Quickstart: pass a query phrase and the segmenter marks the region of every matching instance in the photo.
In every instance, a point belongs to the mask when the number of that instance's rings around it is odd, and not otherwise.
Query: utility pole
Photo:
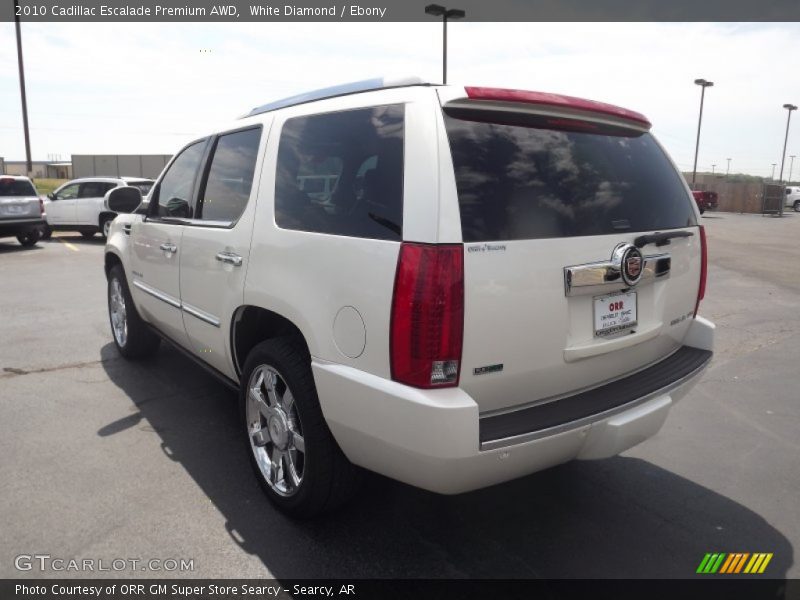
[[[712,164],[712,177],[715,174],[715,170],[716,164]]]
[[[726,161],[727,159],[726,179],[727,179],[729,175],[731,158],[727,158]]]
[[[772,163],[772,173],[770,178],[773,182],[774,181],[774,177],[775,171],[776,163]]]
[[[14,7],[16,38],[20,86],[22,109],[24,136],[26,156],[26,173],[29,178],[32,174],[32,166],[27,109],[26,88],[25,84],[23,58],[22,50],[20,22],[18,14],[18,0],[14,0]]]
[[[782,154],[781,166],[779,179],[781,184],[783,183],[783,172],[785,160],[787,143],[788,143],[788,137],[791,115],[792,111],[797,110],[799,107],[790,103],[785,103],[782,108],[787,109],[787,121],[785,137]],[[780,211],[780,216],[783,217],[783,210],[785,202],[783,198],[785,193],[782,190],[781,194]]]

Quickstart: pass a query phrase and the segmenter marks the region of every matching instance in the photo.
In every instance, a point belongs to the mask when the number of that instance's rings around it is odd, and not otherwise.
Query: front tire
[[[39,240],[41,235],[39,229],[32,229],[28,231],[20,234],[16,236],[19,243],[24,247],[31,247],[35,245]]]
[[[121,265],[116,265],[110,270],[108,280],[108,305],[111,328],[115,344],[121,355],[129,359],[135,359],[153,355],[159,346],[160,338],[152,332],[138,314],[132,300],[123,269]]]
[[[800,200],[797,201],[796,200],[793,206],[795,212],[800,212]]]
[[[274,505],[283,512],[293,517],[310,518],[337,508],[354,495],[360,480],[360,470],[349,462],[336,443],[323,417],[310,367],[310,358],[301,341],[294,338],[275,338],[256,345],[247,357],[241,379],[240,406],[243,433],[250,461],[260,485]]]
[[[111,224],[113,220],[113,216],[112,218],[106,217],[101,222],[100,226],[101,234],[104,240],[107,240],[109,235],[110,229]]]

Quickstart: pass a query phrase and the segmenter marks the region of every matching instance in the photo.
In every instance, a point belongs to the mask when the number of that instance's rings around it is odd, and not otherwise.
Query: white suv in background
[[[112,225],[105,256],[111,329],[119,352],[128,359],[153,354],[164,337],[239,393],[242,438],[258,479],[272,501],[287,513],[306,517],[333,508],[354,492],[361,467],[434,492],[454,494],[506,481],[573,459],[596,459],[615,455],[659,432],[672,406],[688,392],[712,357],[714,325],[697,314],[706,283],[706,242],[696,205],[681,174],[649,131],[650,123],[639,113],[596,102],[545,93],[376,80],[332,88],[269,104],[181,149],[160,176],[145,209],[135,188],[120,188],[109,193],[108,206],[122,213]]]
[[[785,207],[789,207],[793,208],[795,212],[800,212],[800,187],[791,186],[785,188],[786,199],[785,203]]]
[[[106,238],[109,226],[116,214],[105,207],[104,198],[106,193],[112,189],[123,186],[134,186],[146,197],[155,181],[150,179],[127,177],[92,177],[77,179],[67,182],[48,195],[45,201],[45,209],[47,224],[43,232],[43,239],[49,239],[54,230],[78,231],[86,238],[92,238],[98,231]]]

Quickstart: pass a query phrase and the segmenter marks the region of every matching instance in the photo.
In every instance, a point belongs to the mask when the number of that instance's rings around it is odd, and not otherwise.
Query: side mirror
[[[51,193],[47,194],[47,198],[52,201],[53,200],[55,200],[55,195],[52,191]]]
[[[133,213],[142,202],[142,197],[141,192],[138,188],[131,186],[121,186],[113,189],[106,193],[104,200],[104,204],[108,210],[118,213]]]

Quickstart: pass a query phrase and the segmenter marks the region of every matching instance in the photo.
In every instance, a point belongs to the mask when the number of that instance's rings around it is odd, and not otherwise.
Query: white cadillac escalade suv
[[[136,188],[120,187],[107,194],[109,209],[122,213],[111,226],[105,255],[111,328],[118,349],[127,359],[150,355],[165,338],[239,392],[242,436],[259,481],[274,504],[291,515],[310,516],[335,507],[353,493],[361,467],[428,490],[450,495],[499,483],[573,459],[599,459],[617,454],[658,433],[671,407],[692,387],[712,357],[714,325],[697,314],[706,282],[706,241],[690,190],[640,114],[611,105],[546,93],[375,80],[331,88],[269,104],[181,149],[159,177],[145,206]]]

